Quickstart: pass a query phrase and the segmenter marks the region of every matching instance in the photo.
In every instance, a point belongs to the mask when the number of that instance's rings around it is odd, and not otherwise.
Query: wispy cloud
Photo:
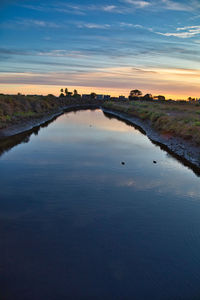
[[[103,6],[102,9],[103,11],[108,12],[113,12],[114,11],[115,12],[117,8],[117,6],[113,5],[106,5],[108,6]]]
[[[164,3],[165,9],[177,11],[189,11],[193,10],[193,7],[190,5],[182,3],[177,2],[170,0],[162,0],[163,5]]]
[[[48,8],[47,6],[42,4],[42,3],[39,5],[24,5],[26,4],[20,5],[24,8],[26,8],[32,10],[44,12],[56,12],[70,14],[81,15],[85,15],[84,9],[80,6],[67,4],[62,2],[58,4],[53,4],[49,3]]]
[[[132,5],[136,7],[137,8],[144,8],[152,5],[151,4],[151,3],[147,1],[132,0],[124,0],[124,3],[127,3]]]
[[[76,51],[62,50],[52,50],[48,51],[37,51],[35,54],[38,56],[43,56],[60,57],[71,57],[76,58],[85,57],[86,55],[86,54],[80,51]]]
[[[10,49],[0,48],[0,55],[4,55],[15,56],[13,55],[22,56],[34,56],[53,57],[71,57],[75,58],[86,57],[88,54],[84,52],[80,51],[75,51],[59,49],[55,50],[28,50]]]
[[[135,24],[123,22],[120,22],[120,27],[129,28],[136,28],[140,29],[145,28],[143,26],[139,24]]]
[[[56,23],[47,21],[40,20],[26,19],[25,19],[23,20],[15,22],[20,25],[27,26],[25,27],[33,26],[42,27],[55,28],[59,28],[62,26]]]
[[[77,24],[77,27],[80,28],[96,29],[108,29],[112,26],[108,24],[104,24],[88,23],[80,23],[82,24]]]
[[[21,7],[26,8],[31,10],[42,11],[44,10],[44,6],[40,5],[27,5],[29,4],[25,5],[26,4],[22,5],[21,6]]]
[[[186,38],[190,38],[200,34],[200,26],[186,26],[184,27],[180,27],[176,29],[176,32],[167,32],[169,33],[155,32],[158,34],[169,37],[173,36],[171,37]]]
[[[127,93],[134,85],[146,92],[160,93],[169,94],[173,91],[174,94],[184,94],[191,93],[191,89],[193,95],[198,94],[200,91],[199,87],[200,81],[200,70],[170,68],[172,69],[153,68],[143,69],[127,67],[119,67],[117,68],[106,68],[99,70],[101,71],[96,70],[85,72],[61,72],[37,73],[14,73],[16,74],[4,73],[0,74],[0,84],[20,84],[20,86],[24,84],[38,85],[73,86],[77,86],[77,85],[85,87],[103,88],[110,89],[110,93],[114,89],[123,89]]]
[[[128,14],[132,13],[135,9],[151,9],[154,11],[170,10],[177,11],[192,11],[194,12],[200,8],[200,3],[196,0],[191,0],[190,4],[182,2],[182,3],[172,0],[122,0],[116,4],[116,1],[107,5],[95,4],[72,4],[64,2],[54,3],[49,3],[48,7],[45,5],[40,4],[38,5],[21,5],[25,8],[33,10],[46,12],[51,11],[68,14],[85,15],[92,11],[96,11],[96,12],[100,11],[109,13]]]
[[[0,26],[0,27],[5,28],[16,29],[17,26],[22,28],[23,29],[29,28],[30,27],[47,28],[61,28],[63,25],[53,22],[36,19],[19,19],[15,20],[11,20],[6,22],[1,23]]]

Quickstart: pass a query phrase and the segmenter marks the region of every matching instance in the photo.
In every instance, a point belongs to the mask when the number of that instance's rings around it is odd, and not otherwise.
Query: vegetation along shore
[[[50,94],[46,96],[38,95],[8,95],[0,94],[0,137],[11,135],[17,133],[22,132],[48,120],[61,113],[66,109],[70,107],[74,107],[84,105],[94,105],[99,102],[92,97],[83,100],[76,90],[72,93],[68,92],[65,88],[65,95],[62,91],[60,96],[58,97]]]
[[[193,102],[189,101],[159,101],[138,99],[133,100],[129,98],[129,100],[121,102],[110,101],[106,101],[103,105],[104,110],[126,119],[139,126],[144,130],[149,138],[155,142],[165,145],[169,150],[198,167],[200,167],[200,105],[197,100]]]

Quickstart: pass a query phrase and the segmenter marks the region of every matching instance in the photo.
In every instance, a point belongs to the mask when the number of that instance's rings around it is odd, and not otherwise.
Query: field
[[[104,107],[113,110],[126,113],[129,115],[134,116],[146,121],[150,122],[151,126],[156,130],[163,134],[170,136],[177,136],[186,140],[189,140],[197,145],[200,145],[200,104],[196,103],[178,102],[168,102],[136,101],[129,101],[116,103],[116,102],[109,101],[104,103]]]

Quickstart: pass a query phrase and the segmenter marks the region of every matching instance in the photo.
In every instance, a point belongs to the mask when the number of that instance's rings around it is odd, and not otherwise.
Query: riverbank
[[[190,167],[192,165],[196,168],[200,168],[200,148],[198,140],[198,136],[200,135],[200,128],[197,124],[192,126],[192,121],[196,122],[199,117],[198,112],[200,108],[197,106],[182,106],[180,103],[173,106],[167,106],[170,104],[164,104],[150,103],[132,103],[134,102],[121,103],[105,102],[103,105],[103,111],[128,121],[142,129],[149,138],[153,142],[164,148],[169,152],[180,158],[184,163]],[[182,128],[183,130],[178,131],[181,125],[177,123],[188,124],[188,128]],[[183,132],[189,132],[191,136],[183,136]],[[186,118],[191,121],[185,122]],[[164,119],[166,123],[165,125]]]
[[[43,124],[62,114],[65,110],[70,109],[75,109],[78,107],[87,107],[85,106],[95,107],[100,104],[92,99],[84,101],[80,98],[68,97],[61,97],[59,98],[52,95],[44,96],[33,96],[11,95],[0,95],[0,138],[3,138],[15,135],[25,131],[31,130],[33,128]]]
[[[4,139],[33,129],[52,120],[67,110],[87,108],[96,108],[101,107],[104,112],[127,121],[136,126],[148,136],[150,140],[178,158],[180,158],[184,164],[199,169],[194,172],[200,174],[200,106],[164,103],[133,102],[117,102],[108,101],[104,103],[91,99],[85,101],[71,97],[65,97],[59,98],[51,96],[33,96],[30,98],[22,96],[18,99],[12,99],[7,102],[0,96],[0,109],[1,113],[0,118],[0,139]],[[6,106],[7,110],[2,110],[2,103]],[[4,113],[2,118],[2,111]]]

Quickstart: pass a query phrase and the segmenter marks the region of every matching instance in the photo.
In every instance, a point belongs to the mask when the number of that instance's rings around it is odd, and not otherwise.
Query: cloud
[[[82,6],[82,10],[83,10],[87,13],[91,11],[94,12],[99,12],[112,13],[116,13],[123,14],[124,12],[124,7],[115,5],[114,4],[112,5],[96,5],[92,4],[94,5],[88,5]]]
[[[190,38],[200,34],[200,26],[186,26],[184,27],[180,27],[176,29],[176,32],[175,32],[166,33],[156,32],[157,34],[169,37],[174,36],[172,37],[185,38]]]
[[[181,11],[189,11],[193,10],[192,6],[191,5],[187,5],[182,3],[174,2],[176,1],[166,0],[162,0],[163,4],[164,4],[166,9],[170,10]]]
[[[78,24],[77,27],[80,28],[96,29],[109,29],[111,26],[108,24],[103,24],[87,23],[81,23],[83,24]]]
[[[118,14],[130,13],[130,4],[135,10],[135,8],[140,9],[142,9],[151,5],[152,5],[151,2],[139,0],[123,0],[121,1],[125,4],[117,5],[115,3],[106,5],[97,4],[92,4],[78,5],[61,2],[58,4],[60,5],[56,4],[49,3],[48,7],[44,5],[40,4],[41,5],[22,5],[20,6],[29,9],[38,11],[47,12],[51,11],[70,14],[85,15],[89,13],[87,12],[94,11],[101,11],[109,13],[120,13]],[[126,7],[128,3],[129,7]]]
[[[159,0],[161,1],[156,0],[148,1],[130,0],[123,0],[123,2],[134,6],[135,8],[139,8],[141,9],[150,7],[155,11],[160,11],[164,9],[166,10],[181,11],[194,11],[198,8],[200,7],[199,3],[195,0],[193,0],[191,4],[189,5],[182,2],[182,3],[176,1],[170,0]]]
[[[49,6],[48,7],[40,5],[22,5],[22,7],[33,10],[46,12],[51,11],[70,14],[83,15],[87,15],[85,14],[89,11],[102,11],[110,13],[120,13],[121,11],[120,7],[113,5],[74,5],[60,2],[59,5],[55,4],[49,4]]]
[[[0,48],[0,56],[16,56],[14,55],[21,56],[35,56],[52,57],[56,58],[60,57],[61,59],[63,57],[79,58],[85,57],[89,55],[85,52],[72,50],[65,50],[61,49],[53,50],[26,50],[12,49],[8,49]]]
[[[46,28],[61,28],[63,25],[58,24],[54,22],[44,21],[45,20],[29,19],[19,19],[17,20],[9,21],[1,23],[0,26],[1,27],[3,28],[16,29],[16,26],[18,26],[22,28],[22,29],[31,27]]]
[[[116,2],[110,3],[106,5],[96,4],[72,4],[64,2],[55,3],[49,3],[48,7],[42,4],[34,5],[21,5],[22,7],[38,11],[49,12],[55,12],[70,14],[82,15],[86,15],[92,11],[97,11],[95,12],[101,11],[109,13],[128,14],[132,13],[136,9],[143,9],[150,8],[154,11],[161,11],[164,9],[168,10],[181,11],[191,11],[196,12],[200,7],[200,5],[197,0],[192,0],[190,5],[171,0],[120,0],[121,4],[116,4]]]
[[[117,8],[115,5],[106,5],[108,6],[103,6],[102,9],[103,11],[108,12],[113,12],[114,11],[115,12]]]
[[[49,3],[48,6],[42,4],[42,3],[39,5],[21,5],[21,7],[32,10],[44,12],[56,12],[54,11],[61,13],[73,14],[78,15],[85,15],[85,12],[82,10],[84,10],[82,6],[74,5],[63,3],[62,2],[58,4]]]
[[[120,27],[136,28],[140,29],[144,28],[142,25],[129,23],[124,22],[120,22]]]
[[[190,30],[188,31],[193,30],[199,30],[200,29],[200,25],[196,26],[189,26],[181,27],[177,28],[177,31]]]
[[[134,81],[134,86],[136,86],[144,92],[153,92],[155,94],[159,93],[170,94],[176,93],[183,95],[192,92],[195,97],[200,91],[199,85],[200,83],[200,70],[170,68],[166,69],[160,68],[142,68],[144,69],[128,67],[114,67],[112,68],[104,68],[100,70],[92,70],[85,72],[51,72],[40,74],[42,73],[4,73],[0,74],[0,84],[18,84],[45,85],[60,86],[64,85],[71,86],[76,86],[102,88],[113,90],[114,89],[120,89],[128,92],[132,87]]]
[[[82,52],[80,51],[59,50],[52,50],[50,51],[37,51],[36,54],[38,56],[43,56],[60,57],[71,57],[78,58],[87,56]]]
[[[143,8],[147,7],[151,5],[151,3],[146,1],[132,0],[124,0],[124,2],[135,6],[137,8]]]
[[[62,27],[58,24],[53,22],[49,22],[40,20],[26,19],[24,20],[18,21],[17,23],[21,25],[29,27],[30,26],[43,27],[54,28],[58,28]]]
[[[45,7],[40,5],[23,5],[20,7],[26,8],[32,10],[40,11],[44,11],[45,9]],[[47,8],[46,9],[47,11]]]

